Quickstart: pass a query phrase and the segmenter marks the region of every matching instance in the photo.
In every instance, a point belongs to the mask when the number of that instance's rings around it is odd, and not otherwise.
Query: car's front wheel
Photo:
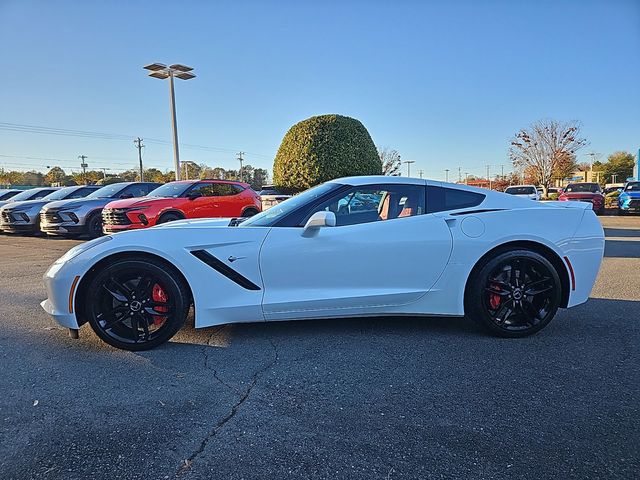
[[[190,306],[190,294],[184,281],[170,268],[157,260],[146,259],[125,259],[115,262],[97,273],[85,290],[87,294],[85,313],[91,327],[102,340],[117,348],[136,351],[151,349],[169,340],[183,325]]]
[[[466,315],[485,327],[494,334],[503,337],[523,337],[536,333],[546,326],[554,317],[561,302],[561,284],[556,268],[543,256],[530,250],[513,250],[500,253],[486,261],[470,278],[465,300],[465,311]]]

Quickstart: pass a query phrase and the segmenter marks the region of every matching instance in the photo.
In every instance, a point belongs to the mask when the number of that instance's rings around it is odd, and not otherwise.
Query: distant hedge
[[[320,115],[304,120],[291,127],[284,137],[274,161],[273,180],[276,187],[284,191],[293,192],[301,191],[326,181],[345,176],[368,175],[382,175],[382,165],[376,148],[368,132],[362,123],[356,119],[340,115]]]

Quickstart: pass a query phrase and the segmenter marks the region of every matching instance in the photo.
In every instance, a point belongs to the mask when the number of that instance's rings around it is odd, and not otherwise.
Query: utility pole
[[[504,165],[501,165],[501,178],[504,182]]]
[[[448,176],[450,169],[445,169],[445,182],[448,182]]]
[[[423,173],[425,172],[421,169],[420,171],[419,169],[419,173],[421,180],[423,177]]]
[[[139,163],[139,167],[140,181],[144,181],[143,165],[142,160],[142,148],[145,146],[142,144],[143,138],[142,140],[139,136],[134,140],[134,144],[138,150]]]
[[[401,162],[407,164],[407,177],[410,177],[410,165],[413,163],[415,163],[415,161],[414,161],[409,160]]]
[[[462,183],[461,167],[459,165],[458,170],[458,183]]]
[[[492,186],[490,178],[490,165],[486,165],[487,173],[487,179],[489,183],[489,188],[490,190]]]
[[[469,172],[465,172],[465,185],[468,185],[468,182]]]
[[[238,152],[237,155],[237,159],[240,163],[240,168],[239,172],[240,182],[244,181],[243,180],[243,160],[244,162],[243,156],[244,152]]]
[[[105,167],[101,168],[101,169],[103,172],[103,179],[105,179],[106,181],[107,176],[106,172],[107,168],[103,168]]]
[[[595,152],[591,152],[586,155],[589,155],[591,157],[590,168],[590,173],[591,171],[589,182],[593,182],[593,168],[594,158],[598,156],[599,154]]]
[[[87,184],[86,171],[86,167],[87,169],[88,165],[85,161],[86,157],[87,159],[88,157],[84,155],[81,155],[77,157],[82,160],[81,161],[80,165],[83,171],[83,178],[85,182],[85,184]]]

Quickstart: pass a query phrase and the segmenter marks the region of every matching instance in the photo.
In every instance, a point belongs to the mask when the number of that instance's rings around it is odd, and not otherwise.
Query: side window
[[[120,197],[124,196],[137,197],[142,197],[147,195],[151,191],[150,184],[135,184],[134,185],[130,185],[123,190],[118,196]]]
[[[55,191],[56,190],[43,190],[39,192],[33,197],[31,198],[34,200],[40,199],[49,194]]]
[[[484,200],[485,195],[473,192],[441,187],[427,186],[427,212],[430,213],[473,207],[479,205]]]
[[[235,185],[229,184],[219,183],[221,184],[213,184],[212,186],[214,189],[216,196],[230,196],[235,195],[242,191],[242,189],[238,189]]]
[[[80,188],[71,193],[70,195],[65,198],[68,199],[74,199],[83,198],[91,193],[97,189],[87,188]]]
[[[373,185],[354,187],[333,197],[314,208],[304,218],[303,225],[313,213],[324,210],[336,213],[336,225],[341,226],[382,221],[423,214],[425,201],[424,187],[416,185],[392,185]]]
[[[201,183],[196,185],[188,192],[189,194],[196,193],[200,193],[202,197],[208,197],[217,196],[214,188],[215,184]]]

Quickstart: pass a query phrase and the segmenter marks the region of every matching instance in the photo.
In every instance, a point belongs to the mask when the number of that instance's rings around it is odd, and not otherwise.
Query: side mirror
[[[195,191],[197,192],[192,192],[187,195],[187,198],[191,200],[194,200],[203,196],[201,192]]]
[[[332,227],[336,225],[336,217],[334,212],[328,211],[320,211],[313,214],[306,223],[304,227],[302,235],[308,237],[316,235],[321,228],[326,227]]]

